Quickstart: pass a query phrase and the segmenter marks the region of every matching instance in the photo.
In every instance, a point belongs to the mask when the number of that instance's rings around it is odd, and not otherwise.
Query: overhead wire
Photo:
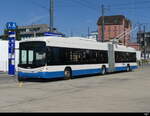
[[[145,7],[147,6],[142,6],[140,5],[149,4],[150,2],[149,0],[144,0],[142,1],[136,1],[136,5],[135,3],[131,3],[117,4],[113,4],[113,6],[111,6],[111,11],[115,10],[114,11],[119,9],[119,11],[123,10],[142,10],[150,8],[149,6]],[[100,5],[96,4],[94,3],[96,2],[91,2],[88,0],[83,0],[85,1],[81,0],[68,0],[67,3],[68,1],[73,3],[72,5],[74,4],[79,5],[83,7],[96,12],[97,14],[100,8]],[[33,4],[40,7],[41,8],[47,10],[45,11],[49,11],[49,8],[48,8],[43,5],[42,5],[39,3],[32,0],[30,0],[32,3]],[[68,5],[66,4],[68,3],[64,4],[64,6]],[[71,6],[70,3],[69,6]],[[144,18],[146,18],[145,15]],[[137,11],[133,11],[135,12]],[[134,5],[136,6],[133,6]]]
[[[143,1],[136,1],[136,5],[141,4],[139,5],[143,4],[147,3],[145,4],[150,3],[150,1],[148,0],[143,0],[145,1],[141,0]],[[123,4],[113,4],[113,6],[129,6],[134,4],[131,3],[127,3]]]
[[[145,0],[147,1],[138,1],[137,3],[137,1],[134,3],[120,4],[113,4],[113,6],[111,6],[111,8],[116,9],[121,9],[121,8],[129,10],[132,9],[130,10],[135,9],[137,9],[150,8],[150,7],[143,6],[141,7],[139,6],[146,4],[147,6],[150,2],[149,0]],[[134,7],[137,7],[135,8],[133,8],[133,7],[134,4]]]
[[[38,2],[34,0],[30,0],[30,3],[38,7],[43,9],[48,12],[49,12],[49,8],[45,7],[47,6],[42,5]],[[34,21],[30,23],[33,24],[37,22],[39,22],[46,16],[41,16],[40,18],[35,20],[36,21]]]
[[[45,11],[49,11],[49,8],[45,7],[47,6],[42,5],[36,1],[36,3],[34,0],[30,0],[30,1],[32,4],[37,6],[41,8],[47,10]]]
[[[76,4],[84,7],[92,10],[97,11],[97,9],[96,8],[91,6],[92,5],[87,4],[83,1],[79,0],[72,0],[70,1]]]

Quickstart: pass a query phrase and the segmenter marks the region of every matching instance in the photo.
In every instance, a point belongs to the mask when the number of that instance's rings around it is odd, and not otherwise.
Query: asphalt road
[[[10,84],[18,82],[17,81],[17,77],[15,76],[8,76],[8,74],[6,73],[2,73],[1,71],[0,76],[0,85],[3,84]]]
[[[95,76],[70,80],[46,82],[26,82],[22,85],[17,83],[16,77],[10,77],[5,74],[0,74],[0,112],[149,112],[150,110],[150,64],[140,68],[132,72],[126,73],[127,72],[120,73],[116,73],[103,76]]]

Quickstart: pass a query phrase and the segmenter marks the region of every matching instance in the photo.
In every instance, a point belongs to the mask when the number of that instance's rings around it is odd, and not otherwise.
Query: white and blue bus
[[[61,78],[70,79],[70,78],[82,75],[97,74],[103,74],[103,75],[107,73],[119,71],[130,71],[137,68],[136,54],[136,50],[132,48],[120,45],[116,45],[111,43],[105,43],[97,42],[93,40],[89,40],[84,38],[74,37],[69,38],[59,37],[41,37],[37,38],[33,38],[28,40],[21,41],[20,43],[19,50],[20,50],[18,70],[18,80],[20,81],[29,78],[39,78],[48,79]]]

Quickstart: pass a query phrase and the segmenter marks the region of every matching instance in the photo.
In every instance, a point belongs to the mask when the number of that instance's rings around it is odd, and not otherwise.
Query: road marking
[[[23,86],[23,82],[19,82],[19,88],[22,88]]]

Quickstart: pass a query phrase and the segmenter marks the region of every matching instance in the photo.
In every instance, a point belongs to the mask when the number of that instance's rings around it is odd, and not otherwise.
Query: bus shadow
[[[95,76],[100,76],[100,77],[103,77],[103,76],[109,76],[109,75],[113,75],[113,74],[121,74],[121,73],[124,74],[127,73],[126,71],[118,71],[118,72],[107,73],[108,74],[102,75],[102,74],[90,74],[90,75],[82,75],[82,76],[76,76],[76,77],[74,77],[72,79],[82,79],[82,78],[90,78]],[[129,72],[128,73],[129,73]]]
[[[60,79],[62,78],[56,79],[40,79],[36,78],[32,79],[33,78],[27,78],[29,79],[24,79],[23,82],[25,83],[29,82],[33,83],[31,82],[38,83],[47,83],[51,82],[64,81],[66,79]]]
[[[59,81],[68,81],[62,77],[63,78],[51,79],[43,79],[39,78],[41,79],[36,78],[32,79],[34,78],[24,79],[23,82],[29,82],[42,83],[56,82]],[[109,75],[108,76],[110,75],[117,74],[123,73],[121,74],[127,73],[126,71],[117,71],[119,72],[115,72],[104,74],[106,75],[98,74],[89,74],[91,75],[87,74],[89,75],[76,76],[71,78],[73,80],[77,79],[90,78],[96,76],[100,76],[101,77]],[[128,72],[128,74],[129,73],[131,72]]]

